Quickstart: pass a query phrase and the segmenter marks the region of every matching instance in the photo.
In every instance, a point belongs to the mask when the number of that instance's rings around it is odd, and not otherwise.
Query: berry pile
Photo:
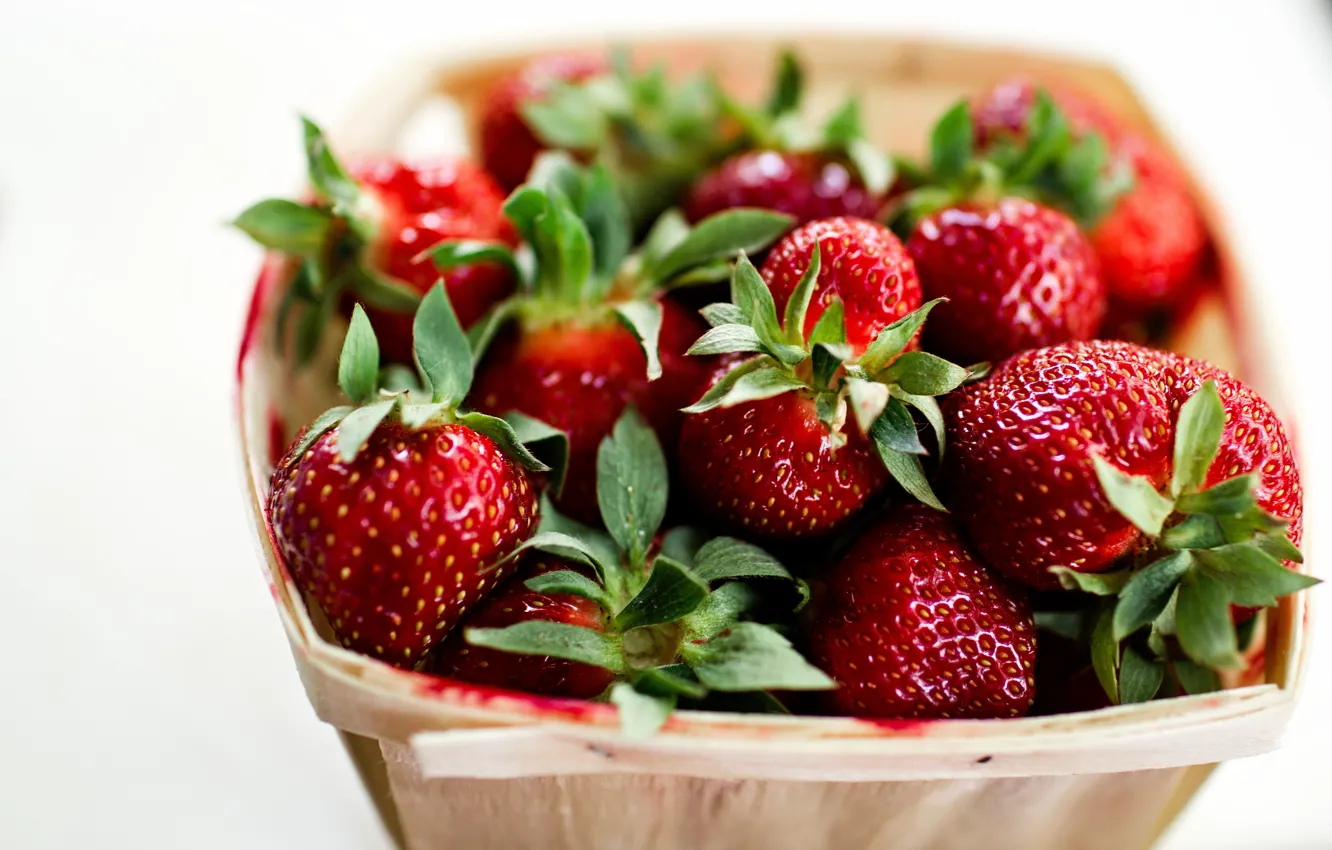
[[[303,200],[262,200],[235,224],[295,269],[278,318],[279,341],[295,369],[307,368],[336,313],[349,318],[336,378],[347,401],[308,424],[276,464],[266,511],[282,562],[343,647],[404,669],[500,688],[615,703],[627,734],[652,734],[677,708],[894,718],[1002,718],[1213,691],[1224,671],[1243,667],[1257,612],[1314,583],[1299,571],[1303,491],[1291,445],[1271,406],[1236,378],[1208,364],[1115,337],[1117,327],[1156,325],[1206,277],[1207,234],[1177,166],[1149,139],[1080,95],[1011,80],[941,115],[922,163],[889,156],[866,139],[854,97],[816,126],[801,118],[802,69],[784,53],[765,103],[741,104],[706,77],[682,81],[617,57],[559,56],[538,60],[497,84],[478,114],[481,162],[368,159],[344,166],[313,122],[304,122],[311,191]]]

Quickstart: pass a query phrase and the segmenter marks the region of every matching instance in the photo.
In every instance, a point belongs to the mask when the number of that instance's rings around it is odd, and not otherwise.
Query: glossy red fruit
[[[1117,299],[1138,309],[1173,306],[1181,299],[1203,260],[1207,243],[1207,232],[1194,202],[1183,185],[1175,180],[1140,178],[1138,183],[1092,231],[1091,237],[1107,286]]]
[[[572,661],[544,656],[515,654],[468,644],[463,635],[464,628],[500,628],[531,620],[561,623],[602,631],[606,629],[605,615],[599,604],[585,598],[568,594],[538,593],[527,588],[523,582],[532,577],[557,570],[571,570],[591,576],[584,566],[543,553],[533,552],[523,555],[517,573],[483,602],[431,655],[430,672],[469,682],[551,696],[590,699],[602,694],[615,680],[614,674],[605,669]]]
[[[1125,343],[1095,341],[1067,344],[1026,352],[1000,363],[986,380],[962,388],[943,399],[948,441],[942,468],[946,501],[981,557],[1008,577],[1038,589],[1055,589],[1059,584],[1048,568],[1060,565],[1084,572],[1100,572],[1138,545],[1141,533],[1106,500],[1094,470],[1092,454],[1097,452],[1127,473],[1146,477],[1159,488],[1167,482],[1172,464],[1173,422],[1169,400],[1157,377],[1165,361],[1157,353]]]
[[[1058,87],[1046,87],[1070,121],[1077,136],[1093,130],[1104,136],[1112,156],[1128,161],[1136,172],[1135,185],[1091,233],[1106,287],[1111,296],[1139,309],[1171,305],[1205,258],[1208,240],[1207,229],[1180,169],[1164,148],[1084,95]],[[983,145],[1005,134],[1022,134],[1036,89],[1030,80],[1013,79],[1000,84],[977,101],[973,114],[978,143]]]
[[[848,216],[869,219],[876,218],[885,201],[885,195],[870,191],[859,178],[854,168],[840,158],[818,153],[790,153],[772,150],[755,150],[734,155],[700,177],[687,194],[683,206],[688,221],[697,222],[717,212],[738,207],[754,207],[779,211],[794,216],[798,224],[825,218]]]
[[[920,504],[909,504],[869,529],[845,556],[815,582],[807,639],[810,659],[838,682],[839,687],[825,696],[829,709],[838,714],[882,718],[998,718],[1024,715],[1033,701],[1037,635],[1026,594],[991,574],[966,548],[948,516]]]
[[[1054,209],[1019,198],[1005,198],[994,204],[971,204],[934,211],[919,223],[907,242],[926,300],[943,297],[949,301],[936,307],[925,329],[924,347],[952,361],[962,363],[999,360],[1023,350],[1094,337],[1106,310],[1106,297],[1092,248],[1073,220]]]
[[[346,647],[404,668],[419,664],[432,643],[440,639],[505,576],[506,568],[488,569],[535,531],[538,504],[527,474],[486,437],[458,424],[433,426],[414,431],[393,420],[384,421],[351,463],[340,460],[336,445],[337,428],[321,434],[300,457],[288,455],[273,473],[268,514],[276,546],[293,578],[324,611],[338,640]]]
[[[391,159],[364,160],[351,167],[352,176],[376,201],[378,219],[377,238],[367,249],[367,262],[374,268],[423,295],[442,277],[459,322],[466,328],[513,291],[516,282],[508,269],[496,263],[474,264],[441,273],[423,252],[445,240],[469,239],[499,241],[515,247],[519,237],[502,212],[504,193],[489,175],[474,164],[459,160],[412,163]],[[395,362],[412,363],[412,313],[382,310],[366,304],[367,313],[377,334],[384,358]]]
[[[782,239],[771,251],[760,272],[771,290],[779,316],[810,263],[815,243],[820,247],[821,269],[816,290],[806,316],[804,331],[809,334],[833,297],[840,298],[844,306],[848,341],[858,353],[875,339],[881,330],[921,306],[921,287],[914,264],[899,239],[882,224],[858,218],[839,217],[814,221],[797,228]]]
[[[677,458],[682,482],[701,515],[733,533],[765,539],[793,539],[820,536],[844,524],[887,485],[890,477],[867,438],[851,423],[845,428],[847,443],[838,448],[827,427],[819,421],[813,401],[801,392],[787,392],[778,396],[688,415],[681,431]]]
[[[1269,403],[1241,381],[1218,367],[1179,354],[1155,352],[1140,348],[1150,368],[1155,368],[1156,381],[1163,387],[1173,419],[1184,402],[1208,380],[1214,380],[1226,414],[1226,419],[1217,456],[1210,469],[1205,485],[1209,487],[1235,476],[1252,472],[1256,477],[1254,493],[1258,505],[1264,510],[1290,522],[1288,537],[1298,546],[1302,538],[1303,496],[1297,460],[1284,426]]]
[[[662,299],[663,320],[659,341],[659,356],[664,374],[656,381],[648,382],[645,359],[635,338],[613,318],[593,325],[575,322],[559,323],[511,334],[497,341],[485,358],[478,372],[471,399],[479,411],[500,415],[515,409],[567,433],[570,439],[570,454],[565,487],[556,504],[565,512],[585,523],[598,524],[600,515],[596,495],[596,456],[601,440],[608,435],[627,405],[633,404],[650,423],[665,446],[674,444],[683,415],[679,410],[696,400],[712,367],[709,358],[687,357],[684,352],[707,329],[700,319],[671,300]]]
[[[524,102],[538,101],[558,83],[576,83],[607,73],[608,67],[603,57],[591,55],[560,54],[545,56],[532,60],[515,72],[501,79],[485,95],[482,103],[479,131],[482,162],[504,187],[511,190],[524,182],[535,159],[545,147],[532,132],[521,112]]]

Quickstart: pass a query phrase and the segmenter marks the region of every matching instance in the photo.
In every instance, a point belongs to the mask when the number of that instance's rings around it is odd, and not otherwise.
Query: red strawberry
[[[775,150],[752,150],[735,155],[702,176],[692,186],[684,201],[684,212],[690,221],[697,222],[717,212],[736,207],[753,207],[777,210],[793,216],[798,223],[839,216],[874,219],[885,202],[886,192],[868,189],[852,165],[837,156],[808,152],[792,153]]]
[[[442,285],[428,293],[418,312],[417,354],[426,380],[435,387],[428,403],[404,394],[383,397],[376,388],[380,357],[374,333],[359,306],[354,312],[339,366],[339,381],[345,393],[360,407],[332,409],[307,428],[277,467],[272,478],[268,509],[275,545],[295,580],[324,612],[338,640],[346,647],[405,668],[420,664],[428,648],[495,587],[505,570],[496,566],[535,531],[538,508],[536,493],[520,463],[538,470],[548,470],[524,450],[503,420],[456,412],[457,403],[466,392],[472,369],[466,338],[451,310]]]
[[[1037,634],[1026,595],[992,575],[969,551],[946,515],[922,505],[907,505],[872,527],[815,585],[807,631],[810,659],[840,685],[824,697],[832,713],[883,718],[992,718],[1021,716],[1033,704]]]
[[[714,327],[689,350],[695,354],[759,353],[722,373],[704,395],[687,409],[677,454],[682,482],[702,515],[730,530],[769,538],[792,539],[821,535],[842,526],[894,479],[916,498],[937,506],[920,458],[927,453],[911,410],[915,409],[934,426],[936,443],[942,444],[941,417],[933,397],[959,386],[969,372],[933,355],[909,349],[933,303],[902,315],[903,279],[911,264],[904,256],[893,283],[885,284],[883,247],[902,253],[894,237],[879,225],[854,219],[835,219],[798,228],[771,255],[768,267],[789,268],[808,235],[806,261],[793,288],[785,288],[786,270],[768,285],[745,257],[737,265],[732,284],[734,304],[712,304],[703,311]],[[859,339],[870,338],[869,345],[849,345],[842,298],[855,302]],[[870,312],[875,300],[865,295],[865,280],[880,297],[880,308],[894,311],[887,319]],[[808,322],[807,311],[820,290],[819,321]],[[823,233],[833,262],[823,266]],[[779,321],[773,295],[786,302]],[[868,251],[860,242],[862,233],[874,242]]]
[[[1091,247],[1073,220],[1051,208],[1019,198],[1005,198],[993,205],[967,204],[936,210],[919,223],[906,243],[927,297],[949,299],[935,313],[924,342],[928,349],[957,362],[997,360],[1023,350],[1094,336],[1105,312],[1106,300]]]
[[[595,479],[597,447],[629,404],[642,411],[663,441],[674,444],[683,415],[680,411],[701,393],[710,364],[706,360],[684,356],[688,347],[705,329],[703,322],[668,298],[661,298],[662,324],[658,345],[662,377],[650,383],[643,351],[633,334],[611,316],[599,322],[575,321],[542,325],[538,319],[500,340],[488,353],[478,374],[473,397],[477,409],[497,415],[515,410],[542,421],[566,433],[570,440],[569,476],[557,504],[582,522],[595,522],[598,515]]]
[[[689,416],[684,421],[677,454],[683,483],[699,512],[725,528],[764,538],[796,538],[819,535],[841,526],[887,486],[890,477],[871,442],[855,427],[848,428],[845,445],[840,445],[817,415],[814,400],[799,391],[728,407],[719,407]]]
[[[522,112],[525,105],[541,101],[557,84],[581,82],[607,73],[610,68],[601,56],[574,54],[556,54],[537,58],[496,82],[484,95],[480,112],[479,139],[482,160],[486,167],[506,189],[512,189],[524,182],[535,159],[545,146],[534,134]]]
[[[1158,488],[1170,478],[1173,424],[1168,396],[1156,378],[1165,361],[1159,354],[1124,343],[1091,342],[1061,345],[1020,354],[998,365],[989,377],[946,398],[943,405],[948,429],[948,450],[943,460],[950,506],[981,556],[1009,577],[1040,589],[1060,586],[1048,568],[1059,565],[1090,573],[1105,570],[1140,543],[1141,533],[1106,501],[1091,461],[1092,453],[1099,452],[1125,472],[1146,477]]]
[[[573,473],[555,503],[583,522],[596,522],[595,469],[596,448],[628,404],[641,409],[664,439],[674,441],[683,408],[700,390],[711,364],[683,355],[703,327],[698,319],[662,294],[672,281],[701,268],[712,275],[739,251],[764,246],[790,225],[789,217],[767,211],[735,210],[714,217],[691,229],[677,215],[665,216],[634,255],[629,255],[632,228],[609,171],[602,166],[581,167],[568,160],[551,159],[545,175],[552,183],[529,184],[515,192],[505,209],[536,255],[531,275],[517,295],[499,305],[474,338],[478,358],[503,327],[498,343],[482,358],[474,400],[479,409],[497,414],[515,410],[548,423],[569,436]],[[446,243],[439,251],[451,267],[494,257],[489,248],[475,255],[467,243]]]
[[[468,644],[460,632],[455,632],[431,655],[431,672],[469,682],[554,696],[590,699],[602,694],[615,680],[614,674],[603,668],[551,656],[514,654]],[[515,576],[497,592],[488,597],[466,620],[468,628],[502,628],[521,622],[538,620],[605,632],[607,628],[606,614],[598,603],[587,598],[565,593],[549,593],[530,590],[525,583],[528,579],[560,570],[571,570],[587,577],[591,572],[577,563],[542,553],[525,554]]]
[[[535,530],[537,499],[525,473],[488,438],[458,424],[411,430],[397,422],[384,422],[350,463],[339,458],[337,428],[325,432],[298,456],[288,455],[274,472],[269,513],[280,552],[296,581],[323,608],[339,640],[348,648],[405,667],[421,661],[434,639],[448,632],[467,609],[474,606],[505,576],[505,568],[488,569]]]
[[[810,262],[816,243],[820,252],[822,267],[814,297],[805,318],[804,331],[810,333],[832,300],[839,299],[843,306],[846,322],[846,341],[857,351],[863,351],[883,329],[921,306],[921,289],[915,266],[898,238],[885,227],[875,222],[853,218],[833,218],[808,223],[792,231],[772,249],[760,273],[770,288],[778,311],[783,311]]]
[[[858,101],[854,98],[843,103],[830,117],[819,134],[807,134],[798,116],[803,90],[803,73],[792,53],[780,56],[772,89],[763,108],[753,109],[728,101],[725,108],[744,130],[744,142],[751,149],[735,154],[698,178],[689,190],[683,205],[686,216],[694,222],[723,210],[738,207],[753,207],[776,210],[793,216],[797,224],[839,216],[876,219],[887,196],[893,178],[890,160],[867,141],[862,127]]]
[[[944,464],[956,515],[983,556],[1006,574],[1038,588],[1056,585],[1050,566],[1070,568],[1060,580],[1085,585],[1075,574],[1109,570],[1121,556],[1137,551],[1166,557],[1144,569],[1169,568],[1179,581],[1195,561],[1250,578],[1251,586],[1227,588],[1235,604],[1249,608],[1299,588],[1302,577],[1282,576],[1278,564],[1298,562],[1303,497],[1293,453],[1279,421],[1267,403],[1227,373],[1198,361],[1125,343],[1100,341],[1052,347],[1024,354],[1002,363],[989,378],[948,399],[945,408],[951,450]],[[1201,664],[1234,654],[1217,647],[1205,650],[1184,647]]]
[[[420,299],[442,275],[425,253],[441,241],[463,239],[514,246],[518,236],[502,215],[503,194],[490,176],[467,161],[406,162],[391,158],[365,159],[349,171],[333,156],[320,129],[307,119],[305,126],[306,153],[313,198],[307,204],[273,198],[256,204],[237,217],[236,225],[264,246],[302,261],[278,322],[283,333],[292,303],[303,303],[296,338],[296,360],[303,365],[313,354],[324,325],[336,306],[349,313],[354,302],[363,301],[381,340],[386,359],[410,364],[412,313]],[[509,266],[489,262],[443,272],[443,278],[462,324],[469,325],[512,291],[516,280]]]
[[[494,241],[515,247],[518,235],[502,214],[503,194],[489,174],[467,161],[409,163],[391,159],[358,162],[352,169],[353,177],[378,203],[379,233],[365,251],[368,264],[423,295],[442,277],[458,320],[467,328],[513,291],[515,281],[511,270],[501,264],[485,263],[439,271],[424,252],[443,241],[462,239]],[[412,313],[371,308],[366,310],[381,341],[382,351],[387,360],[410,364]]]
[[[1064,89],[1052,91],[1077,138],[1096,131],[1107,141],[1113,159],[1129,162],[1136,173],[1134,186],[1094,228],[1091,235],[1110,297],[1142,309],[1170,305],[1195,272],[1204,257],[1209,237],[1197,206],[1177,165],[1162,147],[1084,95]],[[978,100],[975,110],[977,141],[983,145],[1027,133],[1027,122],[1037,98],[1037,89],[1029,80],[1017,79],[1003,82]]]

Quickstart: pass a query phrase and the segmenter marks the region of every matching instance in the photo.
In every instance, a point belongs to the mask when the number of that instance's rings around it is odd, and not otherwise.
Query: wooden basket
[[[263,513],[276,422],[290,424],[285,436],[331,404],[335,390],[332,366],[340,333],[330,333],[314,367],[295,374],[273,349],[273,313],[289,276],[281,260],[269,260],[257,285],[239,365],[238,415],[253,512],[270,586],[310,701],[321,718],[338,728],[390,832],[410,850],[558,848],[573,850],[937,850],[984,847],[988,850],[1120,850],[1150,846],[1217,762],[1274,749],[1293,707],[1305,655],[1307,623],[1304,595],[1286,599],[1266,618],[1265,659],[1221,693],[1064,716],[991,721],[873,722],[850,719],[678,712],[659,735],[642,742],[621,739],[612,707],[502,692],[400,671],[342,649],[277,561]],[[1076,60],[878,37],[795,39],[676,39],[637,44],[635,58],[664,61],[680,71],[715,68],[729,87],[751,95],[763,88],[778,44],[795,44],[808,70],[811,113],[825,112],[847,89],[861,91],[871,136],[897,151],[918,153],[934,118],[951,102],[1016,72],[1085,89],[1151,134],[1157,134],[1140,100],[1113,69]],[[531,51],[459,61],[420,62],[385,81],[333,138],[342,152],[393,150],[414,117],[431,102],[449,101],[467,115],[489,82],[535,54]],[[1208,208],[1224,292],[1201,305],[1170,346],[1239,372],[1269,395],[1267,353],[1229,307],[1246,296],[1218,219]]]

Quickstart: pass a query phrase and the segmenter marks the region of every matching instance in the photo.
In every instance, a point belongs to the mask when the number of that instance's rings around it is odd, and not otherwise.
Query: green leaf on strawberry
[[[907,167],[914,188],[898,201],[893,216],[894,229],[908,235],[928,213],[970,200],[991,201],[1009,195],[1028,197],[1066,212],[1087,230],[1094,226],[1133,185],[1133,169],[1125,162],[1110,163],[1104,140],[1096,132],[1087,132],[1075,141],[1069,120],[1045,92],[1038,92],[1020,139],[1004,138],[990,141],[983,150],[976,150],[974,124],[970,104],[963,99],[942,114],[931,132],[928,164]]]
[[[732,277],[731,304],[711,304],[701,312],[712,326],[687,352],[699,356],[726,353],[756,354],[732,367],[684,411],[693,414],[731,407],[796,391],[814,398],[818,417],[836,444],[846,443],[843,430],[847,419],[873,442],[885,469],[913,497],[939,510],[945,510],[930,485],[921,457],[927,454],[912,410],[919,411],[934,435],[940,453],[944,448],[943,416],[935,398],[961,386],[973,372],[925,352],[907,350],[939,299],[931,301],[882,329],[858,357],[846,343],[845,314],[840,300],[832,299],[807,335],[803,329],[822,268],[821,249],[816,241],[808,263],[779,317],[771,290],[752,263],[742,253]]]
[[[1300,563],[1303,556],[1287,536],[1287,524],[1263,511],[1256,502],[1254,475],[1238,475],[1206,487],[1221,444],[1226,414],[1214,380],[1207,380],[1179,409],[1172,478],[1163,493],[1148,479],[1127,474],[1099,456],[1093,456],[1096,474],[1108,502],[1145,535],[1152,545],[1129,567],[1095,575],[1056,567],[1061,585],[1100,596],[1110,604],[1098,625],[1092,649],[1104,685],[1114,671],[1119,677],[1118,691],[1106,688],[1112,698],[1124,702],[1150,698],[1160,688],[1164,667],[1171,666],[1185,691],[1203,692],[1214,687],[1215,671],[1241,668],[1241,642],[1232,609],[1274,607],[1279,599],[1319,583],[1317,579],[1287,568],[1283,561]],[[1112,660],[1106,642],[1124,646],[1123,655]]]
[[[749,619],[759,608],[767,588],[792,588],[803,598],[807,592],[771,554],[752,544],[725,536],[709,539],[693,528],[672,529],[655,542],[665,512],[668,472],[654,433],[635,411],[628,409],[601,445],[598,460],[598,494],[607,533],[577,524],[543,505],[541,530],[518,549],[536,549],[594,567],[594,578],[571,570],[554,570],[527,580],[529,590],[569,594],[597,602],[606,614],[604,630],[532,619],[500,629],[468,629],[464,636],[472,644],[513,653],[568,659],[614,671],[619,680],[609,691],[627,735],[646,734],[659,728],[678,699],[703,700],[712,691],[827,688],[833,683],[807,663],[777,631]]]

